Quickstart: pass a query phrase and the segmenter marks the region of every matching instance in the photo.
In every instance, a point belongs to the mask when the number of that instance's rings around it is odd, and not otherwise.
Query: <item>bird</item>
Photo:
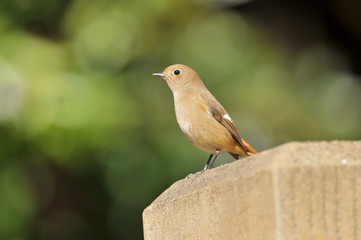
[[[163,78],[173,93],[176,118],[180,128],[186,137],[193,146],[205,152],[210,154],[203,171],[210,169],[215,161],[219,154],[227,152],[237,160],[240,156],[244,157],[259,153],[255,149],[242,138],[233,120],[225,109],[210,92],[204,84],[197,72],[188,66],[181,64],[175,64],[165,68],[162,73],[154,73],[151,75]]]

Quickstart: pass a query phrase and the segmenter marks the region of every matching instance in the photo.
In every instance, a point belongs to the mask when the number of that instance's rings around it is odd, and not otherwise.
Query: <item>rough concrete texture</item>
[[[300,142],[288,143],[253,156],[249,157],[209,170],[198,176],[192,176],[178,181],[165,191],[149,206],[143,212],[144,235],[146,240],[177,239],[220,239],[301,240],[305,239],[322,240],[357,240],[361,239],[361,141],[335,141],[331,142]]]

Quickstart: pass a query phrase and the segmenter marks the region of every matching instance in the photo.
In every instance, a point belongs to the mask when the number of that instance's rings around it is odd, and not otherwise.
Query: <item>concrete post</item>
[[[178,181],[165,191],[149,206],[143,211],[144,236],[146,240],[205,239],[294,240],[312,239],[317,240],[357,240],[361,239],[361,141],[334,141],[332,142],[318,142],[288,143],[253,156],[242,159],[207,171],[197,176],[192,176]]]

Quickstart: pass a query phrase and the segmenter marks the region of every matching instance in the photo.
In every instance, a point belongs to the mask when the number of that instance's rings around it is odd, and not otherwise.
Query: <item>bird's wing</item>
[[[248,151],[244,144],[244,142],[240,135],[240,134],[236,126],[233,121],[230,117],[229,115],[220,103],[212,96],[213,97],[206,96],[202,96],[206,102],[209,108],[209,113],[223,126],[229,131],[234,139],[238,142],[245,151],[247,153]]]

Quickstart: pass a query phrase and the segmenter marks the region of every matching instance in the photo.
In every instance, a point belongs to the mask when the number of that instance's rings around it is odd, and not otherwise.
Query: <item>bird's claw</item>
[[[195,173],[192,173],[186,176],[188,177],[185,178],[190,178],[194,176],[195,178],[202,174],[202,173],[206,171],[206,169],[199,171]]]

